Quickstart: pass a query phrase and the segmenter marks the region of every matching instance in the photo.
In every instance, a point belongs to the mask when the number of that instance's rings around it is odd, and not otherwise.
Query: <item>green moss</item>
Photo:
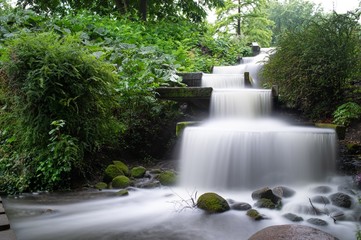
[[[270,199],[262,198],[258,200],[255,205],[257,207],[262,208],[275,209],[276,207],[276,206]]]
[[[335,130],[337,135],[338,139],[343,140],[345,137],[346,131],[346,127],[341,125],[334,124],[328,123],[315,123],[316,128],[317,127],[324,128],[330,128]]]
[[[106,189],[108,187],[107,183],[103,182],[100,182],[96,184],[95,187],[95,188],[99,190]]]
[[[263,219],[263,217],[258,211],[254,209],[249,209],[251,210],[248,210],[246,214],[248,215],[246,216],[248,216],[255,220],[259,220]]]
[[[104,181],[108,183],[112,181],[112,179],[116,177],[117,176],[124,175],[123,170],[122,172],[119,168],[112,164],[113,165],[109,165],[105,170],[104,175]]]
[[[135,178],[140,178],[144,177],[144,176],[146,172],[146,168],[142,166],[137,166],[139,167],[135,167],[131,169],[131,176]]]
[[[118,197],[119,196],[125,196],[129,195],[129,193],[127,189],[123,189],[117,192]]]
[[[199,124],[199,122],[193,121],[189,121],[185,122],[178,122],[176,126],[176,136],[180,136],[180,135],[186,127],[191,126],[193,126]]]
[[[121,161],[113,161],[113,164],[120,170],[125,174],[123,175],[129,175],[129,170],[128,166]]]
[[[210,193],[205,193],[200,196],[197,201],[197,207],[204,210],[209,213],[219,213],[224,212],[230,210],[230,207],[226,200],[217,194],[216,193],[208,192]]]
[[[123,175],[124,176],[119,176],[115,177],[112,181],[112,187],[115,188],[125,188],[129,186],[130,184],[130,179],[127,177]]]
[[[174,172],[170,171],[165,171],[163,172],[158,175],[158,179],[162,185],[167,186],[171,186],[175,184],[176,182],[176,174]]]

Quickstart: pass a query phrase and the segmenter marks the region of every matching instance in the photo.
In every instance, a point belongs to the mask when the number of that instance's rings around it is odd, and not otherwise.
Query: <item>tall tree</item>
[[[217,17],[216,27],[219,32],[224,32],[233,33],[240,37],[246,37],[250,41],[254,41],[258,42],[263,46],[268,46],[271,36],[271,32],[269,29],[272,23],[268,18],[266,12],[266,8],[269,0],[226,0],[224,7],[218,8],[216,13]]]
[[[275,45],[282,34],[287,31],[301,28],[307,23],[315,16],[320,15],[322,10],[320,6],[306,0],[286,0],[282,2],[278,0],[271,0],[269,6],[268,11],[269,19],[273,21],[274,25],[272,28],[273,35],[271,45]]]

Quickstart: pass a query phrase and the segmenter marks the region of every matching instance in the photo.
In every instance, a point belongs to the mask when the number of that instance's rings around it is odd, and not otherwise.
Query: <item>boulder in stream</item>
[[[221,213],[230,210],[230,207],[226,200],[222,197],[217,194],[212,192],[202,194],[198,199],[197,202],[197,207],[207,212],[208,213]]]

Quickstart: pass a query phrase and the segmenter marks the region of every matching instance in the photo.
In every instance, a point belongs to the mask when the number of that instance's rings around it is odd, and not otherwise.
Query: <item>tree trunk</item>
[[[240,0],[238,0],[238,15],[237,22],[237,26],[236,33],[237,31],[237,36],[240,36],[241,34],[241,4]]]
[[[148,4],[147,0],[140,0],[140,7],[139,11],[141,19],[144,21],[148,20],[147,19],[147,10]]]
[[[122,14],[124,14],[128,12],[128,5],[126,0],[114,0],[117,10]]]

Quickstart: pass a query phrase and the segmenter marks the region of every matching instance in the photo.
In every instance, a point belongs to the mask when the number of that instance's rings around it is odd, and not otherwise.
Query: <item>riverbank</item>
[[[14,232],[11,228],[10,230],[10,223],[7,215],[4,208],[2,199],[0,196],[0,239],[3,240],[16,240],[16,237]]]

